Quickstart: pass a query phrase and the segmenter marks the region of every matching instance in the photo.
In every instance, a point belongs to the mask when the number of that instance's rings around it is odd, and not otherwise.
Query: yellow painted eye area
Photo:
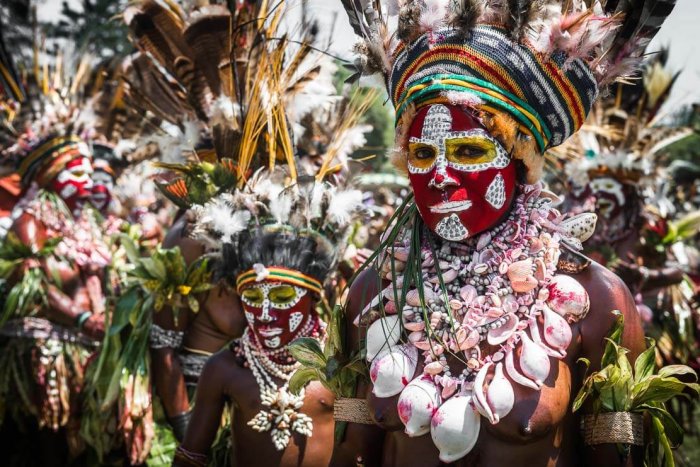
[[[446,157],[449,162],[468,165],[482,164],[492,162],[497,156],[497,151],[495,143],[489,139],[477,136],[471,136],[469,137],[452,138],[446,140]]]
[[[422,143],[409,143],[409,163],[414,167],[421,169],[427,169],[431,167],[434,162],[437,155],[437,150],[435,147]]]
[[[280,285],[270,289],[269,294],[270,301],[274,304],[281,305],[285,305],[290,303],[295,300],[296,296],[296,291],[293,286],[289,285]]]
[[[263,291],[258,288],[254,287],[252,288],[248,288],[242,291],[242,295],[243,301],[251,306],[257,307],[262,306],[263,301],[264,297]]]

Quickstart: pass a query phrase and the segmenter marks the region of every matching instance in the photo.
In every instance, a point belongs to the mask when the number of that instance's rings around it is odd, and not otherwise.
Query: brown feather
[[[232,18],[227,8],[219,5],[203,7],[184,31],[184,39],[192,51],[197,68],[203,73],[212,92],[218,96],[221,92],[221,81],[219,68],[220,64],[227,60],[231,49],[231,42],[230,31]]]

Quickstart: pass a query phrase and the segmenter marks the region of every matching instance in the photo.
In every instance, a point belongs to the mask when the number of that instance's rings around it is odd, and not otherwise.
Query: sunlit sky
[[[664,110],[671,112],[686,104],[700,101],[700,0],[677,0],[676,7],[651,45],[649,50],[657,50],[662,46],[670,46],[670,69],[683,71]],[[339,0],[308,0],[311,14],[319,18],[322,27],[329,28],[334,25],[331,51],[346,59],[351,57],[350,50],[354,42],[354,37],[343,12]],[[45,20],[55,19],[60,11],[61,0],[45,0],[39,10],[40,17]],[[67,0],[71,4],[78,4],[80,0]]]

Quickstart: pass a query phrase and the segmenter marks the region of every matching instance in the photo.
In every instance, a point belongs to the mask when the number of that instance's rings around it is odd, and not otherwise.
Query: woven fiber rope
[[[335,400],[334,407],[334,418],[336,421],[349,422],[363,424],[374,424],[374,422],[370,416],[366,399],[350,398],[339,398]]]
[[[612,412],[608,413],[601,413],[597,415],[585,415],[582,421],[584,436],[585,445],[610,444],[618,444],[643,445],[643,418],[641,414],[622,412]]]

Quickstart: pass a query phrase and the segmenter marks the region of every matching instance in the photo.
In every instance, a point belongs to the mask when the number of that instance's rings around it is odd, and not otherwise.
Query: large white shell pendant
[[[471,392],[455,396],[443,403],[433,416],[431,423],[431,434],[434,444],[439,450],[439,457],[442,462],[448,463],[453,462],[465,456],[472,450],[476,443],[479,435],[481,417],[471,404],[472,398]]]

